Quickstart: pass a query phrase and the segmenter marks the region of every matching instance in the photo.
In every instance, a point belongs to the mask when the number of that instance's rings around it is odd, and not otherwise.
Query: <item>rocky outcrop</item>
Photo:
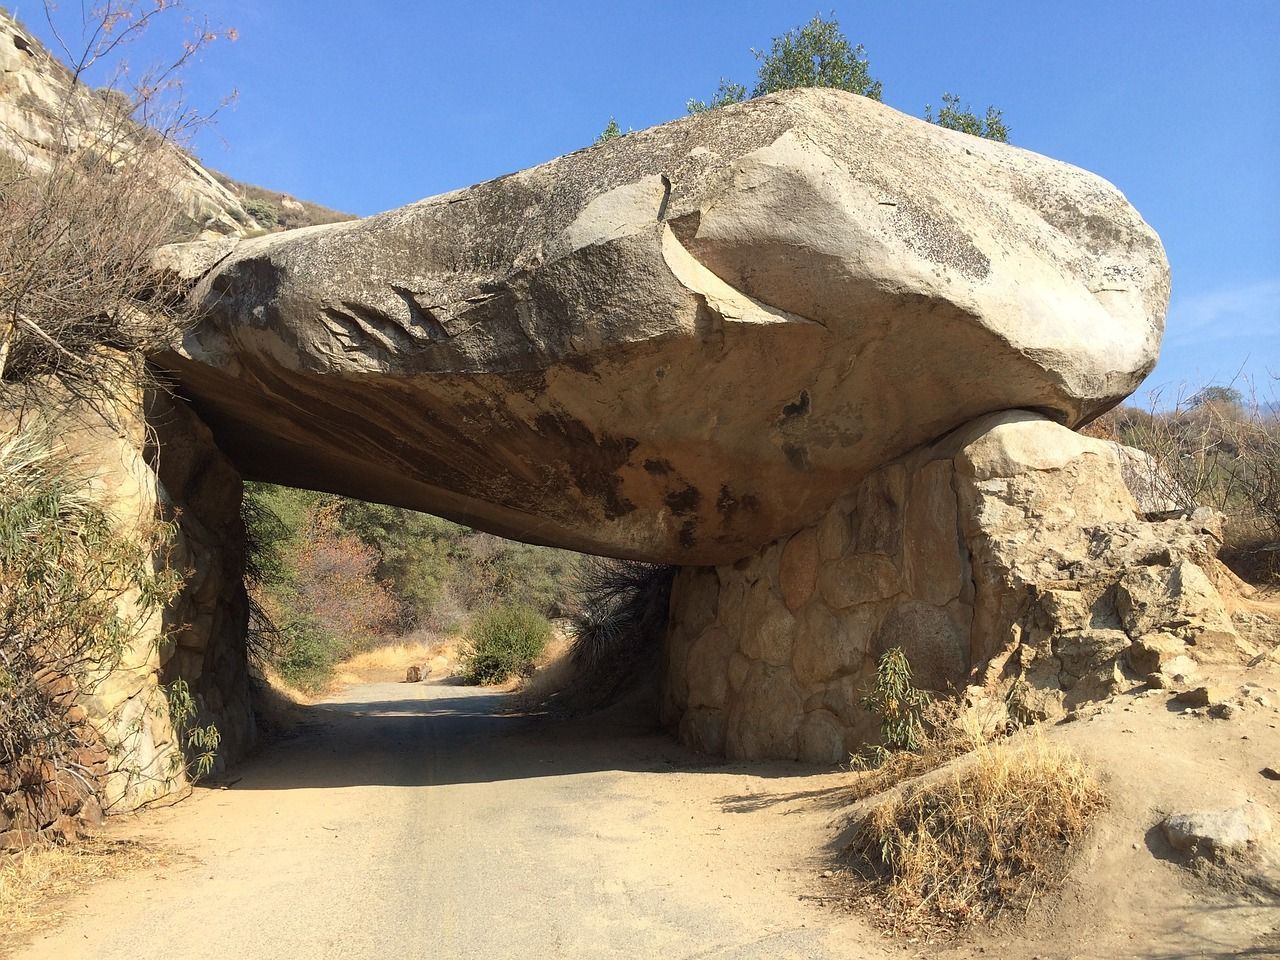
[[[874,472],[815,523],[734,564],[682,570],[676,581],[666,656],[665,720],[695,747],[740,758],[787,757],[834,763],[877,735],[878,719],[860,708],[877,658],[893,646],[906,652],[917,684],[938,692],[976,687],[975,695],[999,701],[1015,687],[1020,709],[1047,718],[1163,671],[1191,672],[1199,661],[1234,661],[1255,651],[1231,623],[1219,587],[1230,589],[1229,577],[1215,559],[1220,534],[1211,515],[1145,520],[1122,478],[1129,454],[1116,444],[1080,436],[1036,413],[1014,411],[985,417]]]
[[[48,170],[68,146],[74,147],[103,138],[113,142],[120,140],[122,95],[111,91],[94,91],[75,81],[70,71],[4,10],[0,8],[0,160],[11,159],[38,171]],[[242,201],[196,160],[176,147],[155,161],[167,168],[154,171],[158,181],[174,192],[181,220],[182,234],[196,236],[240,235],[262,227],[246,209]]]
[[[625,136],[528,170],[354,223],[315,227],[241,242],[170,251],[168,261],[194,279],[208,315],[179,351],[165,359],[244,475],[423,509],[504,535],[592,552],[687,564],[728,563],[813,521],[864,476],[896,457],[987,412],[1026,406],[1073,427],[1106,409],[1132,390],[1155,362],[1168,290],[1167,265],[1157,237],[1115,189],[1095,176],[1034,154],[939,128],[858,96],[830,90],[802,90],[761,98]]]
[[[245,753],[254,736],[248,684],[245,635],[248,607],[242,579],[244,541],[240,515],[241,479],[216,447],[208,431],[185,406],[160,391],[146,397],[124,398],[109,412],[68,403],[51,429],[91,481],[91,493],[123,535],[147,539],[159,521],[172,524],[166,547],[151,557],[153,567],[174,569],[183,580],[179,592],[163,611],[144,617],[118,662],[104,675],[82,678],[75,707],[91,725],[100,748],[94,759],[97,796],[107,810],[129,809],[186,783],[186,754],[170,710],[169,693],[175,680],[186,683],[196,712],[186,726],[215,724],[221,741],[215,770]],[[21,771],[11,771],[11,780],[30,781]],[[37,798],[41,792],[30,785],[23,790]],[[126,614],[133,619],[141,608],[131,608]]]
[[[194,412],[164,401],[151,408],[159,460],[137,430],[107,440],[99,462],[119,461],[120,502],[139,515],[169,514],[182,531],[170,561],[190,575],[157,644],[136,650],[92,706],[105,736],[143,772],[112,787],[119,798],[141,798],[180,751],[162,702],[165,684],[186,680],[231,757],[251,738],[245,675],[239,476],[417,508],[516,539],[683,566],[674,591],[664,713],[690,743],[735,756],[839,760],[876,730],[857,702],[878,653],[900,646],[927,687],[1027,688],[1025,708],[1048,716],[1109,690],[1126,675],[1175,669],[1184,657],[1235,656],[1247,646],[1220,611],[1210,523],[1203,518],[1147,519],[1123,484],[1137,462],[1114,446],[1070,432],[1129,395],[1155,363],[1170,284],[1160,241],[1113,186],[1086,172],[1015,148],[946,130],[838,90],[797,90],[736,104],[612,140],[528,170],[366,219],[240,240],[244,208],[197,164],[182,172],[200,227],[230,235],[166,249],[158,264],[187,280],[203,320],[155,363],[174,376]],[[92,123],[94,94],[75,88],[25,39],[0,53],[0,104],[18,98],[31,109],[0,114],[0,147],[34,162],[51,149],[47,122],[70,96]],[[1170,493],[1158,484],[1142,495],[1149,513],[1167,507]]]

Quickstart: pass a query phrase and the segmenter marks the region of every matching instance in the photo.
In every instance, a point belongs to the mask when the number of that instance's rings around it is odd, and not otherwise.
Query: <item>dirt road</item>
[[[192,960],[454,958],[875,958],[883,955],[880,936],[849,915],[803,897],[821,893],[839,780],[796,765],[735,767],[706,761],[653,733],[501,714],[502,696],[453,685],[385,683],[354,688],[310,710],[316,719],[234,772],[240,779],[225,789],[202,789],[183,804],[118,825],[116,832],[155,839],[183,851],[171,866],[100,884],[68,908],[71,920],[16,954],[22,960]]]

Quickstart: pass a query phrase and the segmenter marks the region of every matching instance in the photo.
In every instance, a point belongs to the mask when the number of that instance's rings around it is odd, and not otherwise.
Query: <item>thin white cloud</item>
[[[1171,304],[1166,325],[1166,347],[1181,347],[1232,339],[1257,338],[1257,346],[1268,352],[1280,350],[1280,279],[1269,279],[1209,291],[1184,298],[1175,296]]]
[[[1176,295],[1170,308],[1159,362],[1141,390],[1149,403],[1155,395],[1165,407],[1179,396],[1187,397],[1209,384],[1232,385],[1247,393],[1256,392],[1260,400],[1280,399],[1280,278],[1250,282],[1180,297]]]

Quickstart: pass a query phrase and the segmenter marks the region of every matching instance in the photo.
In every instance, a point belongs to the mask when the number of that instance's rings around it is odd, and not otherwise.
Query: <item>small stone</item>
[[[1168,687],[1169,683],[1169,678],[1158,672],[1153,672],[1146,676],[1145,681],[1149,687],[1155,690],[1164,689]]]
[[[105,816],[100,801],[94,796],[87,797],[81,806],[77,816],[82,823],[90,826],[99,827],[105,823]]]
[[[1198,707],[1202,707],[1219,702],[1220,698],[1208,686],[1200,686],[1181,691],[1174,696],[1176,701]]]
[[[1166,817],[1161,826],[1168,841],[1175,850],[1201,857],[1221,857],[1228,854],[1243,854],[1271,829],[1270,819],[1260,810],[1245,804],[1225,810],[1173,815]]]
[[[1275,781],[1280,781],[1280,771],[1272,767],[1265,767],[1261,770],[1261,774],[1264,778]]]
[[[1237,712],[1237,708],[1230,701],[1216,704],[1209,708],[1209,715],[1218,719],[1231,719]]]
[[[826,878],[830,878],[834,876],[834,872],[829,869],[822,871],[821,877]]]

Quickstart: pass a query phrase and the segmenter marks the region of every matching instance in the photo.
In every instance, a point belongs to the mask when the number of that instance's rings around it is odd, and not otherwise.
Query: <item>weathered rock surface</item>
[[[77,760],[94,780],[104,807],[125,811],[187,783],[182,734],[171,717],[167,690],[178,679],[186,683],[196,712],[190,725],[216,725],[221,740],[214,768],[218,772],[245,752],[254,739],[245,642],[248,605],[243,582],[243,533],[240,514],[241,480],[187,406],[158,393],[148,397],[120,397],[114,410],[95,410],[73,403],[64,404],[48,428],[91,479],[90,493],[111,518],[122,536],[148,539],[158,521],[173,523],[170,545],[150,558],[156,570],[169,567],[182,576],[182,587],[166,608],[143,617],[113,670],[82,682],[74,707],[93,729],[98,747]],[[56,824],[59,815],[80,815],[89,793],[72,790],[54,770],[39,766],[0,770],[0,811],[16,806],[3,797],[6,778],[16,783],[26,805],[15,829],[43,831]],[[139,617],[136,594],[127,592],[120,601],[128,618]]]
[[[1246,804],[1222,810],[1170,815],[1161,822],[1161,828],[1171,846],[1177,851],[1209,859],[1218,859],[1249,854],[1267,837],[1273,826],[1265,811],[1255,804]]]
[[[690,744],[737,758],[788,757],[835,763],[877,734],[878,719],[860,708],[878,657],[893,646],[904,649],[918,685],[939,691],[980,687],[976,695],[999,703],[1016,688],[1020,712],[1051,718],[1155,674],[1205,661],[1235,662],[1257,651],[1234,627],[1220,591],[1233,586],[1215,558],[1218,542],[1205,516],[1146,521],[1123,481],[1126,452],[1113,443],[1084,437],[1031,412],[1012,411],[981,419],[870,474],[813,525],[731,565],[683,569],[674,584],[663,716]]]
[[[1130,393],[1155,363],[1168,291],[1167,265],[1157,237],[1113,187],[1091,174],[1019,149],[948,131],[842,91],[805,90],[770,96],[638,132],[525,171],[358,222],[311,228],[224,245],[171,250],[167,261],[191,277],[209,315],[178,351],[165,359],[244,475],[428,510],[503,535],[601,553],[688,564],[728,563],[813,522],[859,479],[915,447],[994,410],[1032,407],[1067,425],[1080,424]],[[866,577],[823,577],[812,589],[845,607],[900,588],[875,554],[860,554]],[[783,613],[803,601],[814,545],[807,542],[788,553]],[[952,628],[951,614],[927,624],[938,645]]]

